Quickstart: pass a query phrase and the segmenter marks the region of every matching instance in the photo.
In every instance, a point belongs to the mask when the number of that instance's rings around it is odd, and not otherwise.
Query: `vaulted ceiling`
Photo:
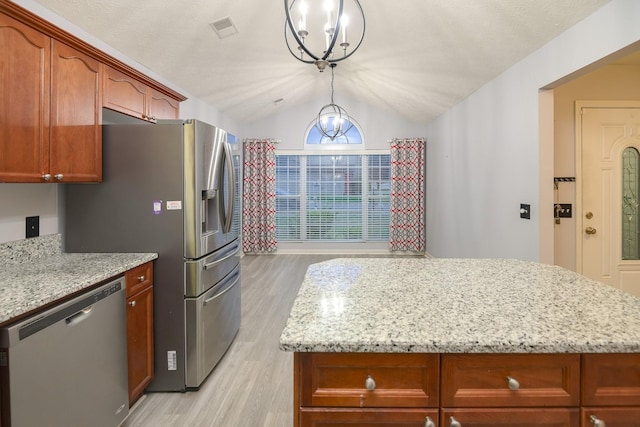
[[[328,102],[330,93],[330,72],[319,73],[315,66],[304,64],[291,57],[284,40],[285,8],[282,0],[35,0],[40,4],[186,91],[239,122],[252,122],[315,98]],[[428,123],[508,68],[608,2],[602,0],[360,0],[366,19],[366,35],[361,47],[352,57],[340,63],[335,70],[335,97],[338,104],[342,95],[382,109],[392,110],[417,123]],[[238,30],[238,34],[220,39],[209,24],[229,16]]]

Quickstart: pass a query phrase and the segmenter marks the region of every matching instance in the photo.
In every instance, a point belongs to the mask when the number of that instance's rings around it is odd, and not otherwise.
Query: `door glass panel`
[[[640,154],[636,148],[628,147],[623,151],[622,160],[622,260],[640,260],[640,218],[638,214],[640,182],[639,176],[640,162]]]

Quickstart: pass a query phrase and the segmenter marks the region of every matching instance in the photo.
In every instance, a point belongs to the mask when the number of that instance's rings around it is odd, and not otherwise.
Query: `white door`
[[[578,269],[583,275],[640,296],[640,222],[638,204],[640,154],[640,102],[600,102],[578,102],[576,106],[577,163],[577,227]]]

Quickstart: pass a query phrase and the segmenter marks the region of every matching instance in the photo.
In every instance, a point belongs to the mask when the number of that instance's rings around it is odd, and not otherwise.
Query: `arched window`
[[[345,135],[332,140],[322,135],[313,122],[307,127],[304,142],[305,152],[276,153],[276,232],[279,242],[305,242],[317,244],[374,243],[388,242],[389,235],[390,189],[390,157],[389,153],[367,152],[364,146],[363,134],[358,124],[351,120],[352,125]]]
[[[305,148],[316,150],[319,149],[350,149],[361,150],[365,149],[363,135],[360,127],[353,119],[345,121],[344,126],[349,127],[345,135],[340,136],[332,140],[328,137],[323,135],[316,126],[316,121],[311,122],[307,128],[304,139],[305,143]]]

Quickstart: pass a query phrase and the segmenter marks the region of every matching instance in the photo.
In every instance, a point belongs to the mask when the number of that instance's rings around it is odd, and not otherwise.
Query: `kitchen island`
[[[523,261],[494,259],[348,258],[310,265],[280,339],[281,350],[294,352],[294,418],[296,426],[366,425],[465,426],[535,425],[562,426],[598,425],[615,426],[637,426],[640,419],[640,299],[559,267]]]

